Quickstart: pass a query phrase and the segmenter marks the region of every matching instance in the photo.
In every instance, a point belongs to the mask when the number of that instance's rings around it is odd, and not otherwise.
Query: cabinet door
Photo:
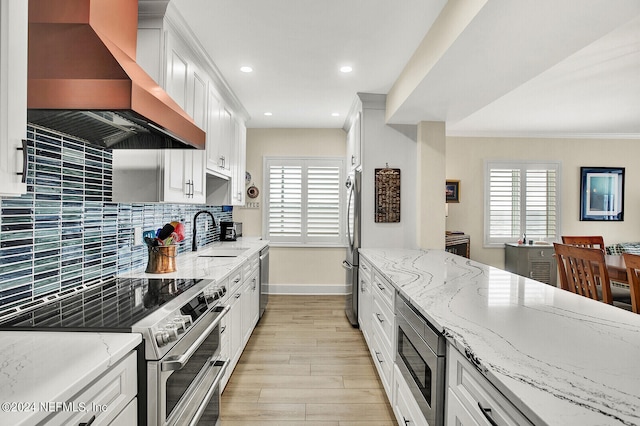
[[[207,109],[206,156],[206,167],[208,171],[215,172],[219,172],[219,163],[220,147],[222,135],[222,125],[221,118],[222,102],[220,96],[211,85],[208,90]]]
[[[360,166],[361,162],[361,113],[357,111],[351,123],[351,126],[348,131],[347,138],[347,170],[350,171]]]
[[[479,426],[480,424],[473,417],[460,401],[454,392],[450,389],[448,389],[446,400],[447,407],[445,416],[447,425],[456,426]]]
[[[1,0],[0,5],[0,183],[0,195],[18,195],[26,192],[26,185],[21,182],[21,176],[16,174],[22,172],[22,165],[23,153],[17,149],[21,146],[21,141],[26,137],[27,109],[27,64],[28,2],[21,0]]]
[[[228,326],[230,342],[229,349],[230,347],[230,353],[231,365],[235,366],[242,352],[243,348],[242,312],[242,303],[243,291],[242,286],[233,294],[230,297],[231,308],[228,314],[229,319]]]
[[[245,205],[246,181],[245,182],[246,169],[246,126],[240,121],[235,119],[236,139],[234,146],[234,154],[232,160],[232,182],[231,205]]]
[[[188,165],[192,162],[191,150],[164,150],[164,180],[162,201],[169,202],[178,202],[182,203],[188,201],[187,193],[190,193],[190,182],[186,174]]]
[[[359,285],[358,314],[358,320],[362,332],[367,343],[371,342],[370,341],[372,303],[371,290],[371,282],[367,275],[361,273],[359,277]]]
[[[393,380],[392,403],[393,410],[399,425],[424,426],[430,426],[421,411],[410,389],[406,383],[402,374],[396,365],[394,365]]]

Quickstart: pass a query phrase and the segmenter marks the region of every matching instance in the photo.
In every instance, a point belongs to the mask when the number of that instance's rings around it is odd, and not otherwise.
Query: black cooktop
[[[35,330],[94,331],[131,331],[131,327],[143,318],[157,310],[165,303],[177,297],[202,279],[158,279],[136,278],[114,278],[107,281],[96,284],[76,293],[25,311],[0,324],[0,329],[7,330],[26,329]]]

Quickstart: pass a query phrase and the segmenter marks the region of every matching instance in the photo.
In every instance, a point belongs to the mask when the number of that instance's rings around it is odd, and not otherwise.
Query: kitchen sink
[[[248,248],[219,248],[211,248],[205,249],[198,253],[198,257],[237,257],[243,254]]]

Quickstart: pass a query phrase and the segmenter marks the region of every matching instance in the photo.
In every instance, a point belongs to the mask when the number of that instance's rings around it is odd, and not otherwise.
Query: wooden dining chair
[[[604,251],[605,249],[604,241],[602,236],[562,236],[562,240],[563,244],[573,245],[575,246],[593,248],[598,248]]]
[[[634,313],[640,313],[640,277],[637,275],[640,271],[640,255],[627,253],[623,253],[623,258],[626,264],[628,281],[630,289],[631,303],[631,308]]]
[[[576,246],[565,244],[554,243],[554,247],[562,289],[567,290],[580,295],[612,305],[613,301],[609,277],[604,256],[604,251],[597,248],[592,248]]]

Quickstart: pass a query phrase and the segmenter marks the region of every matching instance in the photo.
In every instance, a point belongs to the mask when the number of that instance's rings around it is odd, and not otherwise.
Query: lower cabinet
[[[227,300],[230,310],[221,323],[221,355],[230,360],[230,364],[222,381],[221,391],[223,390],[240,358],[245,347],[259,319],[259,305],[260,287],[258,263],[250,259],[230,275],[227,288],[231,290]]]
[[[53,417],[46,420],[47,424],[54,425],[69,425],[90,424],[94,426],[103,425],[137,425],[137,377],[136,352],[132,351],[126,356],[81,392],[72,400],[67,402],[76,406],[85,408],[78,411],[58,411]]]
[[[392,398],[392,407],[399,425],[424,426],[429,426],[419,407],[398,367],[394,364]]]
[[[447,349],[447,385],[446,412],[445,416],[447,425],[481,425],[492,424],[520,426],[531,425],[533,424],[483,376],[479,373],[471,363],[453,347],[449,345]]]

